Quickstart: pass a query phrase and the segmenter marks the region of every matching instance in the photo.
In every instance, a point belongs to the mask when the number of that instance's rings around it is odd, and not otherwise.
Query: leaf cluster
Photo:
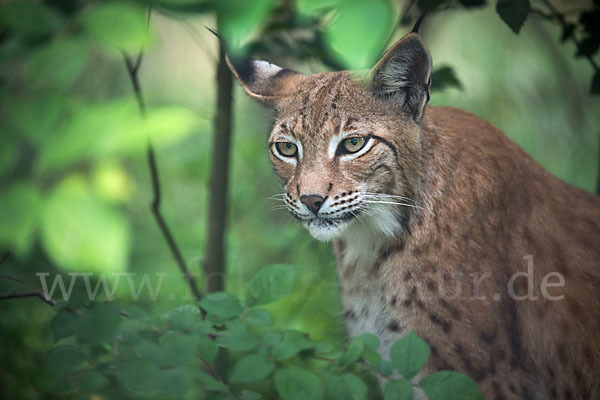
[[[384,399],[411,399],[415,388],[419,387],[433,400],[482,398],[475,382],[466,376],[455,372],[445,371],[435,373],[419,380],[415,378],[426,364],[430,351],[428,345],[413,332],[394,343],[387,358],[382,358],[379,338],[368,333],[354,338],[342,348],[313,340],[304,332],[276,327],[270,314],[263,306],[278,301],[293,290],[298,270],[290,265],[272,265],[262,269],[250,280],[244,302],[227,292],[213,293],[195,304],[184,305],[159,315],[150,315],[142,310],[114,302],[88,304],[77,307],[63,306],[51,323],[56,345],[47,356],[45,371],[37,384],[51,386],[59,393],[87,397],[97,395],[103,398],[171,398],[250,399],[271,398],[276,395],[288,400],[315,399],[368,399],[381,395],[371,376],[376,375],[385,381],[383,395]],[[218,367],[219,356],[228,353],[230,361]]]

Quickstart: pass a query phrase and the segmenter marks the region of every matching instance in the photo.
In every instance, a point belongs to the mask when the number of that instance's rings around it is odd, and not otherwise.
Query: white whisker
[[[403,203],[397,202],[387,201],[367,200],[363,202],[370,204],[384,204],[397,205],[411,207],[420,209],[424,210],[424,208],[423,207],[412,204]]]

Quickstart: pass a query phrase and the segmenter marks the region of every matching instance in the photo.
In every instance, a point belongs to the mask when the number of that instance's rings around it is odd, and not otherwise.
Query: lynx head
[[[238,62],[230,62],[231,69],[248,95],[276,109],[277,119],[269,139],[269,153],[275,171],[285,187],[285,202],[290,212],[299,219],[315,238],[325,241],[340,238],[361,230],[390,237],[402,233],[413,209],[420,178],[420,135],[425,106],[429,99],[431,59],[420,37],[415,34],[409,34],[395,44],[365,77],[358,79],[347,72],[330,72],[307,76],[266,62],[249,59]]]

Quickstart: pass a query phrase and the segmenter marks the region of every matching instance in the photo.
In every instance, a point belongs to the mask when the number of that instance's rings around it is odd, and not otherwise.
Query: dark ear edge
[[[276,106],[281,99],[292,94],[296,85],[305,77],[302,74],[286,68],[282,68],[269,62],[250,58],[245,58],[233,60],[226,56],[226,61],[230,69],[246,93],[251,97],[261,102],[271,106]]]
[[[372,89],[374,96],[383,99],[396,105],[418,122],[422,119],[425,106],[429,100],[430,96],[431,73],[432,65],[431,57],[419,35],[415,33],[410,33],[397,42],[388,50],[371,71],[372,81]]]

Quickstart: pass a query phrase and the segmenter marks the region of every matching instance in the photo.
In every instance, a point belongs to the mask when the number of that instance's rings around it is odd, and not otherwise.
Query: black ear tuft
[[[425,105],[429,100],[429,89],[431,81],[431,58],[421,38],[416,33],[410,33],[399,41],[388,50],[372,71],[372,89],[375,96],[397,104],[402,110],[418,122],[422,117]]]
[[[241,62],[233,63],[232,64],[235,69],[240,80],[244,82],[250,86],[254,80],[255,69],[254,64],[254,60],[250,58],[244,58]]]

